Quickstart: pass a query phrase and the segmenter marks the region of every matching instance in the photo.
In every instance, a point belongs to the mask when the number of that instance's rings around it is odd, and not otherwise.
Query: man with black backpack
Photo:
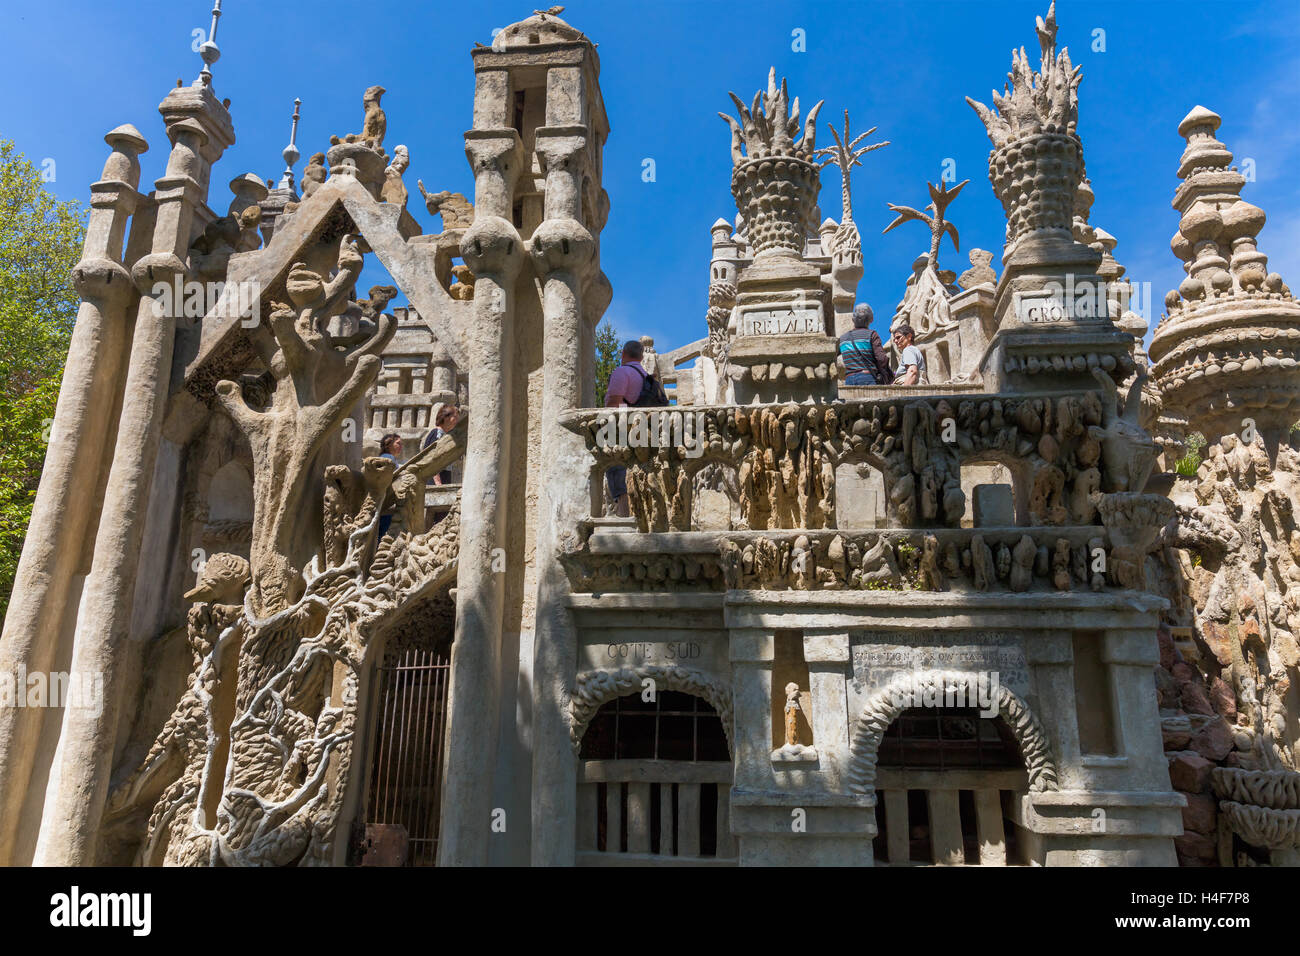
[[[874,315],[869,305],[861,304],[855,307],[853,314],[854,328],[843,334],[838,341],[839,357],[845,371],[844,385],[850,386],[890,384],[894,378],[882,341],[877,332],[868,329]]]
[[[623,345],[621,365],[611,373],[606,393],[606,407],[620,407],[625,406],[644,407],[665,406],[669,404],[665,391],[654,375],[647,373],[641,365],[644,354],[644,348],[640,341],[630,340]],[[626,482],[626,467],[616,466],[608,469],[606,475],[610,493],[614,501],[616,514],[622,517],[630,516]]]

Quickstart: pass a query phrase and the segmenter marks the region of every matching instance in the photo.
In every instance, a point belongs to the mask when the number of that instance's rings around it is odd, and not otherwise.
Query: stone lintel
[[[585,148],[587,144],[588,128],[584,125],[570,124],[540,127],[535,130],[536,149],[540,152],[546,152],[552,150],[574,152]]]
[[[1159,655],[1155,629],[1147,630],[1119,630],[1107,632],[1102,638],[1101,659],[1104,663],[1117,665],[1154,666],[1159,662]]]
[[[1183,834],[1182,809],[1186,804],[1185,795],[1174,791],[1082,791],[1044,791],[1027,794],[1013,804],[1012,819],[1019,825],[1039,835],[1083,837],[1093,840],[1121,837],[1173,837]]]
[[[636,610],[659,611],[675,609],[695,609],[704,610],[719,609],[723,606],[724,596],[720,594],[668,592],[608,592],[600,594],[570,594],[567,599],[569,607],[576,609],[615,610],[631,609]]]
[[[741,335],[734,339],[729,359],[735,364],[752,364],[760,361],[775,362],[791,365],[800,365],[832,361],[836,353],[836,342],[828,336],[814,333],[789,335]]]
[[[804,658],[809,665],[818,664],[847,664],[850,660],[849,637],[847,632],[838,634],[824,634],[808,635],[803,638]]]
[[[1036,635],[1034,639],[1026,642],[1025,649],[1026,662],[1031,665],[1040,666],[1067,665],[1073,663],[1072,631],[1060,631]]]
[[[775,641],[773,633],[756,631],[741,631],[731,633],[730,648],[730,660],[734,663],[764,663],[771,664],[775,655]]]
[[[539,66],[548,67],[579,66],[587,62],[589,52],[594,58],[594,51],[587,41],[530,44],[526,49],[516,49],[499,51],[487,46],[476,47],[470,52],[475,72]]]
[[[850,794],[819,792],[794,792],[783,790],[762,790],[734,787],[731,792],[731,803],[733,808],[782,808],[796,806],[807,808],[857,810],[873,808],[878,803],[874,794]]]
[[[1005,593],[861,591],[815,592],[731,590],[725,593],[727,626],[733,627],[766,628],[871,629],[930,630],[980,627],[1032,631],[1110,630],[1115,628],[1148,629],[1154,634],[1158,612],[1168,606],[1166,599],[1138,591]]]

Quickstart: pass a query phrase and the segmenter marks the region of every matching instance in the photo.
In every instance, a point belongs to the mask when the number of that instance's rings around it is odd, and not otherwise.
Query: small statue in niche
[[[799,702],[800,687],[796,682],[790,682],[785,686],[786,700],[784,711],[785,741],[786,747],[793,747],[798,745],[798,719],[801,708]]]

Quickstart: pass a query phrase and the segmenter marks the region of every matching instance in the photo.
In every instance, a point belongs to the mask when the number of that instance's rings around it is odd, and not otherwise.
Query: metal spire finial
[[[300,157],[300,153],[296,145],[296,137],[300,116],[301,99],[296,98],[294,102],[294,111],[292,117],[291,135],[289,143],[281,153],[287,164],[277,188],[293,190],[294,182],[293,167]]]
[[[207,39],[199,48],[199,53],[205,65],[200,74],[200,82],[205,86],[210,85],[212,80],[211,65],[219,59],[220,51],[216,41],[219,19],[221,15],[221,0],[214,0],[211,25]]]

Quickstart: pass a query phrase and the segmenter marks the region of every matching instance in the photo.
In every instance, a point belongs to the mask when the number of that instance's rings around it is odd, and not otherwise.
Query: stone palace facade
[[[594,409],[594,331],[613,294],[600,262],[603,146],[609,133],[595,44],[552,7],[473,47],[473,127],[463,135],[474,197],[418,189],[444,231],[425,235],[408,211],[410,154],[389,137],[380,86],[365,90],[362,132],[334,137],[295,178],[297,115],[279,183],[240,174],[224,198],[211,178],[236,129],[214,86],[215,38],[203,44],[200,78],[165,94],[167,167],[150,192],[139,184],[145,139],[129,124],[112,130],[75,281],[82,298],[45,468],[0,647],[0,673],[94,679],[96,706],[0,706],[0,863],[187,865],[1293,865],[1300,861],[1300,437],[1300,305],[1255,242],[1266,214],[1246,201],[1216,114],[1198,105],[1182,120],[1173,251],[1187,271],[1149,340],[1112,236],[1088,221],[1093,194],[1077,129],[1079,70],[1057,45],[1055,9],[1037,21],[1041,57],[1016,51],[1005,92],[972,107],[990,136],[989,179],[1008,220],[1002,257],[976,249],[961,275],[938,262],[959,185],[931,185],[928,211],[891,207],[931,232],[891,321],[913,326],[930,378],[917,386],[847,387],[835,357],[865,269],[849,174],[877,144],[832,125],[834,144],[817,147],[820,102],[805,112],[777,75],[728,115],[735,213],[713,223],[706,318],[698,342],[645,356],[674,401],[667,409]],[[822,177],[834,165],[841,181],[844,221],[818,220]],[[605,471],[626,466],[632,518],[606,507]],[[424,447],[437,410],[454,401],[466,411],[456,428]],[[195,309],[181,307],[191,282],[222,291]],[[368,263],[392,279],[361,294],[356,282]],[[378,439],[395,431],[405,442],[396,460],[379,456]]]

